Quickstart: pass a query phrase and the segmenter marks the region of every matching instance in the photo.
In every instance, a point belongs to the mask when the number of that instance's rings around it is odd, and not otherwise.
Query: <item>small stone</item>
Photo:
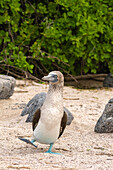
[[[103,84],[104,87],[113,87],[113,77],[111,73],[109,73],[105,78]]]
[[[15,78],[14,78],[10,76],[4,75],[0,75],[0,99],[7,99],[11,96],[12,96],[14,92],[14,88],[16,84],[16,82]]]
[[[97,122],[95,127],[94,131],[98,133],[113,133],[113,98],[111,99],[110,99],[106,105],[102,115],[101,116]]]

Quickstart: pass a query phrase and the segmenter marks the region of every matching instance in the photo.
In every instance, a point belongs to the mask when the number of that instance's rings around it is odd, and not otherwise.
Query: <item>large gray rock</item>
[[[10,76],[4,75],[0,75],[0,99],[7,99],[11,96],[13,95],[14,89],[16,82],[15,78],[14,78]]]
[[[96,131],[94,132],[101,133],[113,133],[113,98],[111,99],[110,99],[108,103],[106,105],[102,115],[101,116],[97,122],[94,130]]]
[[[36,94],[28,103],[24,109],[22,111],[21,116],[23,116],[27,114],[28,114],[28,116],[26,120],[26,122],[32,122],[33,116],[37,109],[39,109],[43,104],[46,98],[46,93],[45,92],[41,92],[41,93]],[[67,116],[67,125],[70,125],[72,121],[74,118],[72,114],[68,109],[64,107],[64,111],[66,112]]]
[[[109,73],[105,78],[103,84],[104,87],[113,87],[113,77],[111,73]]]

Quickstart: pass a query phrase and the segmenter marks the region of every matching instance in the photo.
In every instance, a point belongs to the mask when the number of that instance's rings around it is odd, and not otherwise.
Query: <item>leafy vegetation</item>
[[[113,73],[113,6],[113,1],[107,0],[92,0],[53,0],[49,1],[43,0],[35,1],[37,0],[1,0],[0,3],[0,69],[5,70],[6,68],[10,70],[10,68],[28,71],[36,74],[36,72],[41,73],[47,72],[54,69],[58,69],[70,74],[77,75],[89,73],[95,73],[100,71],[101,67],[103,73],[108,66],[109,71]]]

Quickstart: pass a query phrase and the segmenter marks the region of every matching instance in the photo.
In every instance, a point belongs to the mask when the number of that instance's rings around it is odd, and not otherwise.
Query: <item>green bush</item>
[[[39,64],[43,65],[49,71],[57,67],[70,73],[74,75],[84,74],[89,72],[93,73],[97,72],[101,63],[104,67],[108,66],[109,71],[113,72],[113,8],[113,1],[107,0],[69,0],[50,0],[52,1],[40,0],[39,1],[33,0],[28,1],[20,0],[1,0],[0,3],[0,63],[18,67],[19,68],[32,72],[34,60]]]

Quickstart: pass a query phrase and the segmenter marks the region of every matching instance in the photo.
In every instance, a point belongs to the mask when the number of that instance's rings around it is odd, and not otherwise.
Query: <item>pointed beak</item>
[[[41,79],[43,80],[50,81],[54,81],[54,79],[53,75],[48,74],[50,75],[46,76],[45,76]]]

